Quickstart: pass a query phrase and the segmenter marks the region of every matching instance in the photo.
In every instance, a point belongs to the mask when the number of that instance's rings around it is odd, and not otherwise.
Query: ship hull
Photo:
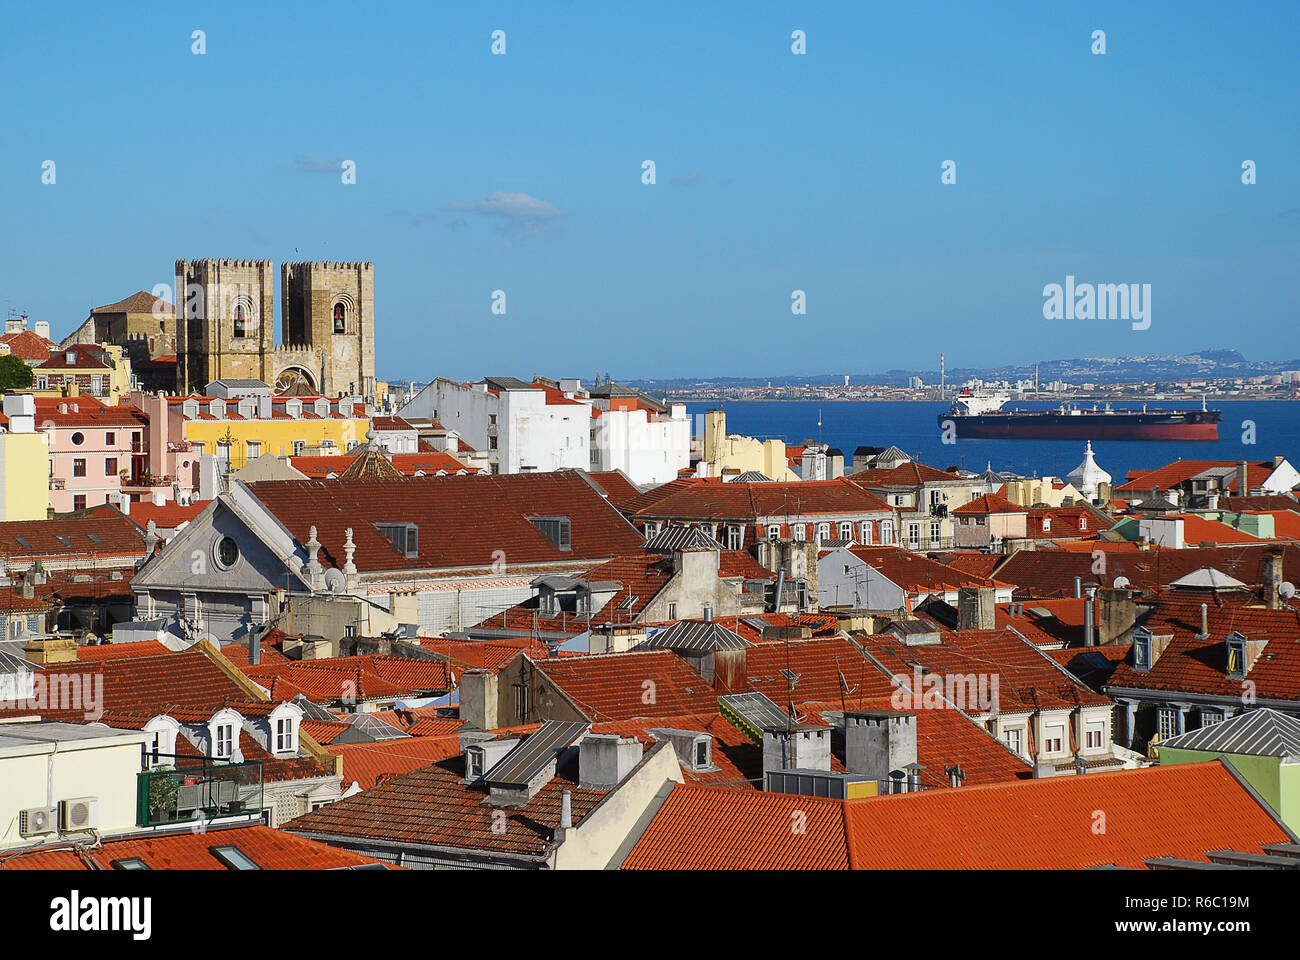
[[[1086,412],[1075,415],[1056,413],[1000,413],[965,416],[957,414],[940,415],[938,420],[941,430],[952,422],[957,439],[1053,439],[1161,441],[1218,441],[1219,411],[1193,411],[1184,413],[1098,413]]]

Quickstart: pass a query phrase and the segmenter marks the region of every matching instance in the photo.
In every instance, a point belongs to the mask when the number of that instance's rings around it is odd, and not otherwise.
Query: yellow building
[[[115,406],[133,390],[133,378],[130,360],[125,354],[123,347],[110,344],[97,345],[75,344],[51,354],[49,359],[33,368],[33,394],[38,397],[66,397],[84,394],[92,396],[105,405]]]
[[[216,454],[237,469],[267,453],[283,456],[342,454],[366,442],[369,420],[362,405],[346,398],[334,400],[322,397],[296,396],[250,396],[231,398],[189,396],[167,398],[171,420],[179,416],[181,429],[168,432],[181,438],[177,444],[188,460],[207,452]]]
[[[0,521],[45,520],[49,506],[49,439],[46,433],[35,430],[35,402],[31,394],[8,394],[3,399],[3,430],[0,434]]]
[[[1086,498],[1071,483],[1058,481],[1051,478],[1034,478],[1007,482],[1004,494],[1005,499],[1016,505],[1028,507],[1040,504],[1050,507],[1061,507],[1066,499],[1070,499],[1072,503],[1078,504],[1086,502]]]
[[[775,481],[800,481],[802,477],[790,469],[784,442],[776,439],[761,441],[750,437],[727,434],[725,412],[720,410],[708,410],[705,415],[703,459],[708,465],[708,477],[721,476],[724,470],[733,468],[741,472],[756,471]]]

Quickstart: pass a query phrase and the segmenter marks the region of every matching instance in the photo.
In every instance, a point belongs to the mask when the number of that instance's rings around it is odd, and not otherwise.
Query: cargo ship
[[[1177,441],[1217,441],[1221,411],[1207,410],[1203,397],[1201,410],[1181,411],[1148,410],[1145,404],[1141,410],[1113,410],[1108,403],[1102,408],[1082,409],[1076,404],[1064,404],[1057,410],[1035,411],[1005,411],[1001,408],[1010,400],[1010,395],[977,393],[966,390],[956,397],[951,411],[937,417],[941,430],[952,429],[957,439],[1051,439]]]

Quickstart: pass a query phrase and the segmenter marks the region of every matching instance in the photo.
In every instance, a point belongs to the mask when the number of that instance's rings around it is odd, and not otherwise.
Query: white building
[[[684,404],[676,403],[666,407],[649,396],[614,383],[596,386],[590,393],[593,407],[590,436],[591,450],[590,470],[595,471],[621,470],[637,485],[659,485],[677,479],[679,470],[690,466],[691,425]]]
[[[589,469],[591,464],[590,440],[591,404],[577,380],[561,380],[556,387],[542,382],[529,383],[511,377],[494,377],[470,384],[438,378],[400,408],[399,414],[403,419],[437,421],[448,431],[453,431],[470,446],[486,454],[491,473],[547,472],[568,468]]]

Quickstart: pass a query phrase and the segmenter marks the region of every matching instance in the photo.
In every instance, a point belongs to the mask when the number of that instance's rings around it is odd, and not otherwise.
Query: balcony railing
[[[59,491],[65,490],[66,486],[66,480],[62,478],[50,478],[49,483],[49,489]]]
[[[159,759],[169,765],[140,773],[137,785],[137,825],[154,826],[243,815],[260,816],[263,806],[263,764],[257,761],[234,763],[198,758],[161,755]]]

